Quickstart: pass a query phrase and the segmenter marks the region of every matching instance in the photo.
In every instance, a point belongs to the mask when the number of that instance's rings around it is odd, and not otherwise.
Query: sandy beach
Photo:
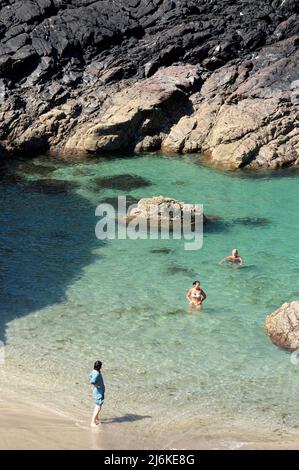
[[[102,425],[98,428],[92,429],[88,426],[88,422],[76,421],[59,412],[48,409],[42,405],[38,406],[31,403],[16,403],[6,400],[0,402],[0,450],[96,450],[118,448],[126,448],[126,443],[128,440],[123,432],[120,430],[115,434],[115,425]]]
[[[224,423],[220,424],[217,420],[209,425],[203,421],[195,432],[195,423],[182,423],[180,431],[173,429],[157,430],[156,435],[144,432],[142,436],[136,425],[106,418],[98,429],[90,429],[87,421],[77,422],[60,413],[32,403],[17,403],[6,400],[0,400],[0,450],[79,450],[148,449],[165,449],[170,450],[189,449],[210,450],[271,449],[299,449],[299,436],[287,434],[285,435],[280,432],[268,434],[262,431],[258,432],[254,429],[241,429]]]

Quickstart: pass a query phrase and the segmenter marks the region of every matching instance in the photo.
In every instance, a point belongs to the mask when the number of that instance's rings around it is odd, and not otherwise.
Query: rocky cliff
[[[22,1],[0,0],[0,155],[33,154],[47,151],[71,158],[76,155],[123,151],[203,152],[219,165],[232,167],[273,167],[299,164],[299,137],[298,118],[299,96],[299,6],[296,0],[147,0],[26,0]]]

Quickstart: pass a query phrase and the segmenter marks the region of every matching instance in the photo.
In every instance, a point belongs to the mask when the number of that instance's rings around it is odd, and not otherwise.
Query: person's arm
[[[96,377],[94,373],[93,372],[90,376],[90,377],[89,381],[91,386],[93,387],[91,388],[96,388],[97,384],[96,386]]]
[[[229,257],[227,257],[223,258],[220,262],[219,260],[219,264],[223,264],[228,258],[229,260]]]
[[[201,302],[202,303],[206,298],[207,297],[205,292],[201,289],[201,293],[202,297]]]
[[[189,301],[190,301],[191,291],[193,289],[189,289],[189,290],[186,295],[186,299]]]
[[[244,259],[240,256],[239,255],[239,259],[240,261],[239,266],[242,266],[244,263]]]

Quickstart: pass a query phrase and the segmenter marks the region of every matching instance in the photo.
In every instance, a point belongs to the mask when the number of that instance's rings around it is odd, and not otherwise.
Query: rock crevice
[[[49,152],[67,155],[122,151],[204,152],[217,165],[233,168],[248,166],[254,168],[299,165],[298,107],[299,103],[299,9],[296,0],[277,1],[265,0],[232,2],[227,0],[208,1],[186,0],[121,0],[117,2],[78,0],[7,0],[0,3],[0,144],[4,154]]]

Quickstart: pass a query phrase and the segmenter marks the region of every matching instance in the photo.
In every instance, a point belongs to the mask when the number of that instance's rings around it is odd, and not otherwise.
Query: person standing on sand
[[[235,265],[238,267],[242,266],[244,262],[243,258],[240,255],[239,257],[238,251],[237,249],[233,249],[232,252],[232,254],[226,257],[219,262],[219,264],[224,264],[222,263],[227,262],[228,266],[232,266]]]
[[[206,296],[205,292],[201,289],[200,285],[200,281],[197,280],[193,282],[193,287],[187,292],[186,297],[190,304],[190,306],[201,307],[202,303],[206,298]]]
[[[91,427],[95,427],[100,424],[99,415],[101,411],[102,406],[104,402],[105,388],[103,377],[101,373],[102,362],[97,360],[94,364],[94,370],[90,373],[89,377],[89,381],[93,388],[92,394],[95,399],[95,407],[91,423]]]

